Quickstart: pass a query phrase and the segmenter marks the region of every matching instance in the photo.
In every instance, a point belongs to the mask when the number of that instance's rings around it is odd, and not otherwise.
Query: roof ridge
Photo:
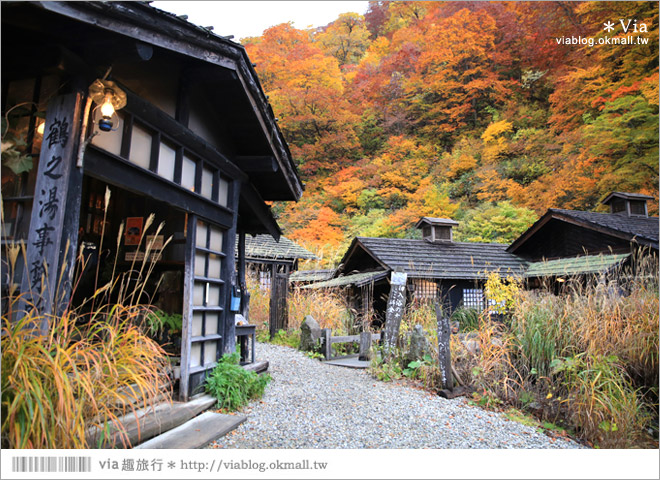
[[[377,240],[392,241],[406,241],[423,242],[430,245],[474,245],[497,246],[507,246],[510,245],[506,243],[492,242],[466,242],[450,241],[443,243],[432,243],[422,239],[397,238],[381,237],[362,237],[358,236],[357,239]]]

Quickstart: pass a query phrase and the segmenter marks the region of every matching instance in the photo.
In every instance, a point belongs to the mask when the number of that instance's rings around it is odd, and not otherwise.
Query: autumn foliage
[[[594,210],[607,193],[618,190],[643,193],[658,197],[658,15],[656,2],[370,2],[365,16],[347,12],[322,29],[299,30],[286,23],[267,29],[261,37],[243,39],[306,184],[304,199],[295,205],[274,205],[288,236],[312,249],[341,252],[354,235],[411,237],[418,234],[411,226],[423,215],[458,219],[458,239],[510,242],[549,207]],[[570,43],[572,38],[594,39],[596,45]],[[602,26],[612,21],[615,29],[609,33]],[[651,201],[651,212],[657,215],[657,206]]]

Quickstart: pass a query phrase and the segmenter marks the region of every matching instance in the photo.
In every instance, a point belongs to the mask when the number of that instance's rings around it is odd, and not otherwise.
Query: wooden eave
[[[278,194],[276,198],[266,198],[270,200],[299,200],[302,194],[303,187],[286,143],[252,65],[243,46],[218,36],[203,28],[139,2],[55,2],[47,1],[34,3],[45,10],[152,45],[213,65],[233,71],[252,107],[264,138],[269,144],[274,158],[287,184],[288,195]]]
[[[359,248],[361,249],[369,256],[379,265],[385,270],[389,271],[391,269],[388,265],[384,263],[371,251],[360,241],[360,237],[356,237],[352,242],[347,251],[342,258],[340,262],[340,266],[335,273],[335,278],[343,274],[350,272],[345,269],[347,263]]]

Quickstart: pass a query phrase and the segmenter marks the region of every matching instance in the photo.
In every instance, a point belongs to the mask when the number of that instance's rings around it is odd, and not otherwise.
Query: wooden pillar
[[[439,365],[441,375],[442,389],[452,390],[453,386],[451,364],[450,339],[451,334],[449,318],[443,314],[442,306],[437,302],[435,306],[437,326]]]
[[[370,353],[372,341],[372,336],[371,332],[367,331],[360,333],[359,348],[359,360],[366,361],[370,359]]]
[[[56,97],[48,104],[43,141],[41,149],[27,245],[26,263],[27,267],[22,280],[22,291],[26,294],[24,310],[36,308],[41,315],[40,332],[45,333],[49,326],[46,314],[58,314],[63,311],[70,297],[74,262],[78,238],[78,222],[82,184],[82,173],[75,167],[76,163],[82,116],[82,94],[78,92]]]
[[[325,360],[330,360],[332,356],[331,333],[331,329],[327,328],[322,330],[323,345],[323,349]]]
[[[287,303],[288,289],[288,273],[277,273],[277,268],[273,266],[273,275],[271,278],[271,288],[270,311],[269,319],[270,327],[270,336],[272,339],[280,329],[285,330],[288,328],[288,307]]]
[[[384,330],[384,337],[383,341],[385,356],[389,357],[393,354],[396,347],[399,335],[400,324],[404,311],[406,300],[406,290],[407,274],[399,268],[391,274],[391,289],[387,304],[386,319]]]
[[[249,324],[249,293],[247,289],[246,274],[246,266],[245,251],[246,241],[245,232],[241,231],[238,238],[238,282],[241,293],[240,295],[241,299],[241,313]]]
[[[197,230],[197,217],[193,214],[187,214],[187,232],[185,256],[182,325],[180,376],[179,397],[180,401],[187,401],[189,396],[190,374],[191,334],[192,329],[193,307],[194,269],[195,250]]]
[[[235,180],[231,182],[230,197],[230,207],[233,212],[232,226],[228,229],[225,239],[226,243],[226,256],[223,260],[225,287],[223,290],[224,294],[224,325],[223,354],[231,354],[235,352],[236,348],[235,316],[231,311],[231,280],[234,276],[236,266],[235,255],[235,251],[241,184],[240,180]]]

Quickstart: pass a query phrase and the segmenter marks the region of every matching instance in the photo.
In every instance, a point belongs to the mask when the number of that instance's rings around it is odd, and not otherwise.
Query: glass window
[[[228,203],[229,181],[221,176],[218,176],[218,197],[217,202],[221,205],[226,207]]]
[[[201,336],[203,331],[202,327],[204,319],[203,318],[203,313],[198,312],[193,314],[191,333],[191,337],[196,337]]]
[[[212,197],[213,189],[213,172],[207,168],[203,168],[202,172],[201,195],[212,200],[213,200],[213,195]]]
[[[93,137],[91,143],[96,146],[112,154],[119,156],[121,152],[121,147],[123,135],[123,129],[124,121],[122,116],[118,113],[117,114],[118,119],[113,127],[112,131],[106,132],[99,131],[99,133]],[[98,121],[101,117],[100,108],[94,111],[94,123],[98,125]]]
[[[181,184],[183,187],[192,191],[195,191],[195,182],[196,166],[196,162],[189,157],[185,155],[183,156],[182,169]]]
[[[194,274],[197,276],[206,276],[206,253],[195,252]]]
[[[204,342],[204,363],[205,365],[216,362],[217,358],[218,344],[217,340],[212,340]]]
[[[219,252],[222,252],[223,244],[223,231],[215,227],[211,227],[210,242],[209,249]]]
[[[190,360],[190,367],[193,368],[201,365],[201,343],[195,342],[191,345]]]
[[[129,157],[129,161],[145,169],[149,169],[151,156],[152,138],[152,134],[137,124],[132,127],[131,143]]]
[[[482,311],[484,307],[484,294],[482,289],[463,289],[463,308],[473,308]]]
[[[164,178],[173,182],[174,177],[175,165],[176,149],[164,142],[160,142],[159,153],[157,173]]]
[[[218,326],[219,320],[217,314],[208,312],[204,315],[206,316],[205,325],[205,334],[207,335],[218,334]]]
[[[195,282],[193,290],[193,305],[198,306],[204,306],[206,290],[206,283]]]
[[[208,267],[207,277],[217,279],[219,279],[221,274],[221,257],[217,255],[213,254],[209,254],[208,259],[209,260]]]
[[[207,248],[207,225],[201,221],[197,221],[196,238],[196,247]]]

